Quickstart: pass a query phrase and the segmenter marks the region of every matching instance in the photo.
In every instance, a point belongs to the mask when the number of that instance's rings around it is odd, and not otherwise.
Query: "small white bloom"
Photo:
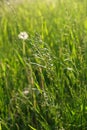
[[[29,89],[28,91],[27,89],[23,91],[24,96],[25,95],[28,95],[29,93]]]
[[[20,34],[18,36],[19,40],[20,39],[26,40],[28,38],[28,34],[25,32],[20,32]]]

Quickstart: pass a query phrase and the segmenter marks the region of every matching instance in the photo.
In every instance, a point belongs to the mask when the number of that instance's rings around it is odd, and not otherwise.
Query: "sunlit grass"
[[[87,102],[86,104],[87,96],[87,73],[86,75],[87,67],[87,44],[86,46],[87,38],[86,39],[87,31],[87,19],[86,4],[86,0],[82,1],[72,0],[71,1],[67,0],[66,1],[62,0],[47,0],[43,1],[37,0],[27,0],[25,1],[13,1],[9,2],[5,1],[0,3],[0,66],[0,130],[63,130],[86,130],[87,126]]]

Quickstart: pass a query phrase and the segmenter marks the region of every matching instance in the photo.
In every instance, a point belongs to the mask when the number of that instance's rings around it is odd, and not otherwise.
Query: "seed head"
[[[28,39],[28,34],[25,32],[20,32],[20,34],[18,36],[19,39],[23,39],[24,40]]]

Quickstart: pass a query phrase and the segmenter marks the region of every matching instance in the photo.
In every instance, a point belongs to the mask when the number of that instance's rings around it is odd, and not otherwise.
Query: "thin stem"
[[[26,44],[24,40],[23,41],[23,54],[24,56],[26,52],[25,51],[25,44]]]

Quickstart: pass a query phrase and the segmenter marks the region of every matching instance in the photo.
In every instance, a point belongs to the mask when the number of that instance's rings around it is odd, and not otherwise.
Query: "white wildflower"
[[[24,40],[28,39],[28,34],[25,32],[20,32],[20,34],[18,36],[19,39],[23,39]]]
[[[28,95],[29,93],[29,89],[28,91],[27,89],[23,91],[24,96],[25,95]]]

